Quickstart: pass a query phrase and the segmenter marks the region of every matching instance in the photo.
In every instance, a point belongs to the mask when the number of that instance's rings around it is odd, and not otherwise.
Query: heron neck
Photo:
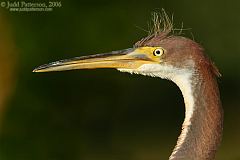
[[[223,117],[221,103],[219,97],[219,92],[217,83],[213,74],[207,71],[202,74],[188,74],[176,76],[173,80],[179,87],[182,93],[184,98],[185,108],[185,118],[182,127],[182,131],[178,139],[177,144],[174,149],[169,159],[172,160],[180,159],[187,160],[210,160],[214,159],[218,145],[220,144],[222,133]]]

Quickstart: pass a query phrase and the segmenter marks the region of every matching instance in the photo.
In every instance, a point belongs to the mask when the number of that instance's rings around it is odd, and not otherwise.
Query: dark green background
[[[45,63],[61,59],[128,48],[141,38],[147,35],[141,28],[147,29],[147,23],[151,18],[151,12],[163,8],[169,13],[174,15],[174,23],[176,28],[181,28],[182,21],[185,28],[192,28],[185,31],[185,35],[196,40],[205,47],[207,53],[217,65],[223,76],[219,80],[222,101],[225,112],[224,131],[223,140],[217,155],[217,160],[235,160],[240,159],[240,76],[239,64],[240,56],[240,18],[240,1],[180,0],[171,1],[165,0],[153,1],[149,0],[141,1],[102,1],[96,0],[86,1],[62,1],[62,7],[51,12],[9,12],[0,8],[10,24],[12,33],[18,53],[16,67],[16,86],[9,100],[1,129],[0,142],[0,160],[7,160],[90,160],[150,160],[167,159],[173,148],[181,129],[181,124],[184,117],[184,106],[181,94],[176,85],[171,82],[157,78],[147,77],[118,72],[112,69],[87,70],[40,74],[31,72],[33,68]]]

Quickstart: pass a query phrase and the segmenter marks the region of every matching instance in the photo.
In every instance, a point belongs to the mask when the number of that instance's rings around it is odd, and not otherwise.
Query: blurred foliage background
[[[207,53],[213,60],[219,68],[223,76],[219,80],[219,84],[223,106],[225,111],[224,132],[223,140],[217,155],[217,160],[235,160],[240,159],[240,130],[239,126],[240,118],[240,72],[239,68],[240,50],[239,30],[240,26],[240,1],[236,0],[224,1],[192,0],[154,0],[132,1],[124,0],[118,1],[78,0],[61,1],[63,7],[55,9],[51,12],[10,12],[0,7],[0,128],[0,160],[40,160],[44,159],[55,160],[150,160],[167,159],[173,148],[180,132],[184,114],[183,99],[179,90],[173,83],[165,80],[118,72],[110,69],[88,70],[38,74],[30,72],[39,65],[61,59],[121,49],[130,47],[138,40],[148,34],[142,28],[147,29],[148,23],[151,18],[151,12],[163,8],[169,13],[174,15],[174,23],[176,28],[181,28],[182,21],[185,28],[192,28],[184,32],[186,36],[194,39],[205,47]]]

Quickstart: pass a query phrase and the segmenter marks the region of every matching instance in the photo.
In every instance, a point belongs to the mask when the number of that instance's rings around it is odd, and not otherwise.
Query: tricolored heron
[[[185,118],[182,126],[182,130],[175,147],[169,159],[172,160],[180,159],[185,160],[210,160],[214,159],[216,152],[221,140],[223,125],[223,112],[220,99],[219,91],[216,79],[220,74],[215,66],[204,53],[204,49],[197,43],[190,39],[177,35],[172,34],[173,26],[171,21],[165,13],[160,19],[155,13],[153,33],[139,41],[131,48],[118,51],[114,51],[107,53],[92,55],[57,61],[52,63],[43,65],[35,69],[34,72],[41,72],[60,71],[78,69],[112,68],[119,69],[119,71],[139,74],[171,80],[180,88],[184,99],[185,107]]]

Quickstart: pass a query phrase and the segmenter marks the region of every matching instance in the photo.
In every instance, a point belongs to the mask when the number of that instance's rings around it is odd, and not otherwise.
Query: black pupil
[[[156,50],[155,54],[156,52],[156,54],[160,54],[160,50]]]

